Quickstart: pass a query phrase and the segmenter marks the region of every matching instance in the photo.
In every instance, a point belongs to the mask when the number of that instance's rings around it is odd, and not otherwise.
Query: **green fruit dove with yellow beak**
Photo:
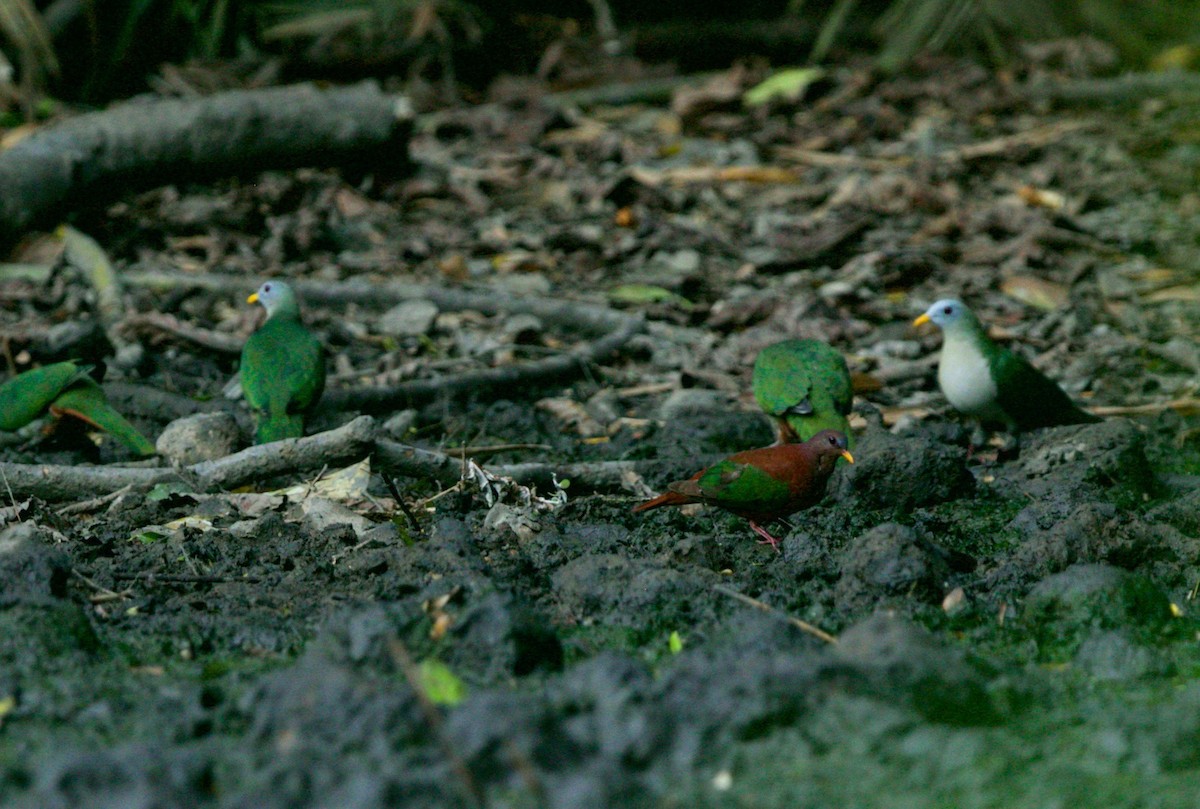
[[[323,345],[301,322],[299,305],[293,289],[284,281],[272,280],[264,283],[247,300],[248,304],[259,303],[266,309],[267,318],[264,324],[247,339],[241,355],[240,374],[244,394],[256,420],[256,444],[303,436],[305,415],[318,401],[324,389],[326,372]]]

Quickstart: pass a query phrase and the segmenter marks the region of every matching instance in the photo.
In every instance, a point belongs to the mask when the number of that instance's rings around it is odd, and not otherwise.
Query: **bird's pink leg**
[[[778,554],[780,553],[779,546],[779,540],[774,537],[765,529],[752,520],[749,520],[749,526],[760,536],[764,539],[759,540],[759,544],[770,544]]]

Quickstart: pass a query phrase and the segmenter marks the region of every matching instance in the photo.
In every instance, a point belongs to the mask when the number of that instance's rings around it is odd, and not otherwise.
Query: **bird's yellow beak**
[[[849,463],[853,464],[855,462],[853,457],[851,453],[847,450],[843,450],[841,453],[842,457],[846,459]]]
[[[917,327],[929,322],[931,320],[928,314],[926,313],[916,318],[912,323],[912,327]]]
[[[247,304],[253,304],[258,303],[259,297],[256,291],[255,293],[251,294],[247,299]]]

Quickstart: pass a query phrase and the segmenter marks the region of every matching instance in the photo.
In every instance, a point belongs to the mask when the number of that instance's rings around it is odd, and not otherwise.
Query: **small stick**
[[[731,597],[757,609],[779,617],[804,632],[814,636],[830,644],[836,645],[838,641],[836,637],[811,624],[782,612],[759,600],[748,596],[724,585],[715,585],[713,589],[724,595]]]

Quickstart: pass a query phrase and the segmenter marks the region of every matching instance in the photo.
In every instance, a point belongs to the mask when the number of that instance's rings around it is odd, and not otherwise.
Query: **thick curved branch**
[[[323,91],[312,84],[222,93],[199,99],[168,99],[129,102],[105,111],[83,115],[37,131],[0,154],[0,248],[9,246],[28,229],[49,223],[65,210],[89,200],[142,187],[273,169],[321,165],[348,165],[358,168],[398,168],[407,162],[406,147],[413,114],[404,98],[384,93],[374,82]]]
[[[438,286],[400,283],[375,283],[357,279],[339,283],[298,280],[291,283],[305,301],[327,304],[356,304],[380,308],[413,299],[428,299],[445,311],[473,310],[489,314],[504,312],[530,314],[570,332],[600,335],[599,339],[574,350],[539,360],[432,379],[414,380],[388,386],[363,386],[326,390],[319,407],[323,411],[357,410],[374,413],[422,404],[443,395],[452,397],[471,392],[545,384],[579,376],[587,365],[607,359],[644,327],[644,318],[601,306],[561,299],[507,296],[493,291],[482,292]],[[125,284],[163,291],[186,286],[217,292],[229,290],[231,280],[229,276],[148,272],[126,273]]]
[[[614,353],[642,328],[643,320],[637,317],[627,317],[617,330],[596,341],[569,352],[535,361],[473,371],[446,377],[405,382],[390,386],[363,386],[338,389],[325,394],[321,409],[350,410],[377,412],[422,404],[441,396],[451,397],[503,388],[517,388],[548,383],[580,376],[588,364],[601,361]]]
[[[254,446],[217,460],[204,462],[180,469],[112,466],[86,467],[0,463],[0,490],[17,498],[35,496],[48,502],[90,498],[128,486],[148,487],[158,483],[181,479],[200,490],[236,488],[261,479],[355,461],[372,452],[376,423],[369,416],[362,416],[336,429],[303,438]]]

